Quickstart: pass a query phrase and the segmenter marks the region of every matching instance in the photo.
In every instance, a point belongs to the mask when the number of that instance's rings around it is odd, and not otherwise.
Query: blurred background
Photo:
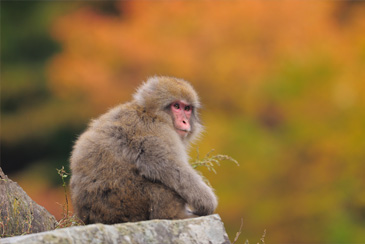
[[[88,122],[114,105],[128,101],[135,90],[147,77],[155,75],[170,75],[189,80],[199,93],[204,106],[202,117],[206,130],[202,138],[191,150],[192,161],[197,157],[197,147],[201,158],[213,148],[218,154],[226,154],[238,160],[240,167],[229,161],[216,168],[217,174],[201,169],[216,190],[219,200],[218,211],[232,241],[243,219],[243,226],[239,244],[248,239],[256,244],[266,228],[265,243],[365,243],[365,5],[363,1],[196,1],[94,1],[88,2],[54,1],[1,1],[1,166],[6,175],[18,183],[38,204],[42,205],[59,219],[62,215],[62,205],[65,201],[61,180],[55,168],[68,167],[68,160],[74,141],[86,127]]]

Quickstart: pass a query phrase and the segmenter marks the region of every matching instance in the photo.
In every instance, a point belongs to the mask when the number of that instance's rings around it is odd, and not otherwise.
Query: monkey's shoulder
[[[130,103],[121,104],[111,109],[107,112],[92,122],[92,125],[98,125],[101,123],[113,122],[118,122],[122,123],[126,126],[138,126],[138,123],[157,123],[162,121],[166,122],[165,117],[161,118],[161,113],[151,111],[134,103],[130,102]]]
[[[133,103],[126,103],[113,108],[90,123],[88,130],[94,132],[95,136],[97,136],[99,140],[103,138],[112,138],[126,144],[141,141],[154,141],[152,142],[171,140],[169,138],[171,134],[175,134],[170,116],[165,112],[155,113],[147,110]]]

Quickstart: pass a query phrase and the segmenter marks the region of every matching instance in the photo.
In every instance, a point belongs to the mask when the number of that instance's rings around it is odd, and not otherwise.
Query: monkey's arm
[[[171,145],[155,141],[159,139],[155,137],[153,138],[147,138],[144,142],[142,147],[143,149],[137,161],[137,166],[141,174],[148,179],[152,181],[157,181],[161,182],[178,193],[193,209],[194,214],[199,215],[205,215],[212,214],[217,206],[217,200],[215,195],[210,187],[206,185],[202,178],[190,165],[187,161],[185,153],[176,153],[176,148],[171,148]]]

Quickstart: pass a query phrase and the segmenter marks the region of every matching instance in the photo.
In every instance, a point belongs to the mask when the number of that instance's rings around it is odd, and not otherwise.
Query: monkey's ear
[[[162,89],[160,84],[159,86],[159,77],[154,76],[150,78],[139,87],[133,96],[134,101],[139,105],[143,107],[145,107],[149,109],[153,109],[164,108],[170,104],[163,104],[161,101],[165,99],[161,96],[163,92],[158,90]]]

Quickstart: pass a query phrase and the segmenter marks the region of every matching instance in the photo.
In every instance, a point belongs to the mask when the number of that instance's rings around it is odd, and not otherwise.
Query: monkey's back
[[[135,164],[139,154],[139,145],[143,139],[139,129],[144,123],[142,118],[138,115],[138,111],[134,108],[130,110],[131,104],[127,104],[116,107],[92,122],[89,127],[79,138],[74,147],[71,158],[71,168],[72,172],[71,183],[71,193],[72,201],[76,215],[80,217],[85,223],[95,223],[99,222],[108,224],[131,221],[136,221],[149,219],[150,213],[151,192],[150,188],[157,184],[150,181],[141,176],[138,171]]]

